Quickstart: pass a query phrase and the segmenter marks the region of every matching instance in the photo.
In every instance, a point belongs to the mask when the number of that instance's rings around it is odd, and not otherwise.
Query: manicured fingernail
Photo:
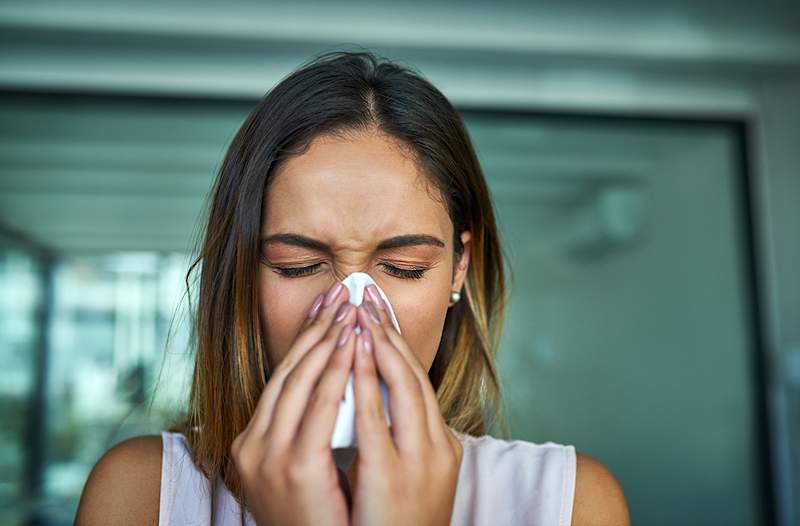
[[[370,301],[364,303],[365,308],[368,314],[372,320],[376,323],[380,323],[380,318],[375,306]]]
[[[371,284],[366,287],[370,300],[380,309],[383,309],[382,300],[376,287],[374,284]]]
[[[322,304],[324,298],[324,294],[320,293],[316,298],[313,303],[310,309],[309,314],[309,318],[314,318],[318,312]]]
[[[340,332],[340,335],[337,342],[337,346],[340,347],[344,345],[348,339],[353,327],[351,324],[349,324],[344,326]]]
[[[344,287],[340,281],[336,281],[328,291],[325,297],[324,304],[326,307],[332,304]]]
[[[345,318],[352,304],[348,302],[345,302],[340,305],[335,314],[335,321],[338,322]]]

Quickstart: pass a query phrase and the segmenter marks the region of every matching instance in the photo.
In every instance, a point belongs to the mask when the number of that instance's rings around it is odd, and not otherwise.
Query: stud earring
[[[451,294],[451,301],[454,303],[459,301],[461,297],[461,296],[460,292],[456,291],[452,291]]]

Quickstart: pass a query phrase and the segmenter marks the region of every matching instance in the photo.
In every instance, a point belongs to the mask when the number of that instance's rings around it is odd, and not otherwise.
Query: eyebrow
[[[278,233],[260,238],[262,246],[268,244],[275,243],[279,243],[317,250],[331,254],[332,252],[331,246],[323,242],[300,234],[292,233]],[[386,250],[411,246],[429,245],[439,247],[446,246],[442,240],[434,236],[426,234],[407,234],[389,238],[382,241],[377,245],[377,250]]]

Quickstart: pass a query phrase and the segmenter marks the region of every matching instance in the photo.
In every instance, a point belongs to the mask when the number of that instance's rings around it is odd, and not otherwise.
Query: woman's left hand
[[[423,366],[394,327],[385,305],[373,286],[358,309],[358,322],[362,329],[356,343],[354,384],[358,441],[357,479],[353,494],[351,525],[358,526],[405,525],[449,525],[453,508],[462,452],[462,446],[442,417],[435,394]],[[387,385],[391,420],[391,431],[386,422],[378,381],[378,373]],[[377,322],[372,319],[370,312],[378,318]],[[368,301],[371,295],[379,302],[373,301]]]

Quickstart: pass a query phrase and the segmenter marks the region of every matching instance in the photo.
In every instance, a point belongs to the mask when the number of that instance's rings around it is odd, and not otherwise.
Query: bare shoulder
[[[597,460],[585,454],[577,453],[576,466],[576,480],[572,519],[572,526],[630,526],[630,517],[625,497],[619,482],[607,467]]]
[[[78,526],[139,524],[146,525],[158,525],[162,448],[162,438],[157,435],[146,435],[127,439],[110,448],[95,464],[86,482],[80,499],[75,522]]]

